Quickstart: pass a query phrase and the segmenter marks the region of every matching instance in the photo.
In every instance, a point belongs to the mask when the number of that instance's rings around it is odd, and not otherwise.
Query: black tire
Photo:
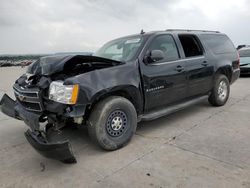
[[[130,141],[136,130],[137,124],[137,114],[135,109],[132,103],[128,100],[122,97],[115,96],[111,96],[99,102],[94,108],[90,115],[88,122],[88,131],[91,139],[104,149],[107,150],[115,150],[120,148],[126,145]]]
[[[230,84],[228,79],[225,75],[221,74],[215,75],[214,86],[208,99],[211,105],[216,106],[223,106],[227,101],[229,97],[230,91]],[[220,85],[223,84],[223,87]],[[224,95],[221,93],[224,92]]]

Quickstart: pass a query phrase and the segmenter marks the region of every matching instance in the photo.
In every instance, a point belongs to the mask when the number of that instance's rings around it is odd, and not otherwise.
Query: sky
[[[227,34],[236,46],[240,44],[250,44],[250,0],[150,0],[69,0],[0,0],[0,54],[17,54],[69,52],[82,52],[89,51],[93,52],[106,42],[115,38],[132,34],[139,33],[142,28],[145,32],[149,31],[171,29],[190,29],[217,30]]]

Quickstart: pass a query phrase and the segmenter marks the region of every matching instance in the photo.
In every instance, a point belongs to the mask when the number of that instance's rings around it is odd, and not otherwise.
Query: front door
[[[161,60],[149,63],[141,62],[141,67],[142,79],[144,87],[145,101],[145,111],[149,111],[157,107],[164,106],[177,102],[185,98],[187,89],[187,84],[185,68],[185,61],[180,60],[180,56],[174,39],[172,35],[168,34],[159,35],[154,38],[149,45],[146,51],[146,54],[150,54],[153,50],[161,50],[165,57]]]

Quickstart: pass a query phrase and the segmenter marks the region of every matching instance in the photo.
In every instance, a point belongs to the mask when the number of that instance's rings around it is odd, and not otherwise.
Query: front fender
[[[143,110],[143,98],[139,89],[134,86],[128,85],[124,85],[120,86],[116,86],[112,88],[104,89],[95,94],[91,99],[90,103],[92,104],[107,96],[114,95],[122,96],[131,100],[137,111],[137,112],[141,113]]]
[[[77,104],[80,105],[87,104],[91,104],[98,98],[109,93],[113,93],[118,91],[122,91],[127,93],[137,104],[136,104],[141,110],[142,106],[142,102],[143,98],[141,94],[141,83],[139,70],[137,62],[132,62],[130,63],[126,63],[121,65],[103,69],[96,70],[79,75],[69,78],[65,80],[65,84],[79,84],[80,88]]]

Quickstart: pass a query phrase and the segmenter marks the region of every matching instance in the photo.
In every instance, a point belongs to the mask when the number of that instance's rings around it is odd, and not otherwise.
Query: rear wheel
[[[104,149],[109,150],[115,150],[120,148],[127,144],[130,141],[136,130],[137,124],[137,114],[135,109],[132,103],[128,100],[122,97],[113,96],[105,99],[97,104],[94,108],[92,112],[88,121],[88,129],[90,137]]]
[[[215,76],[215,81],[214,86],[208,99],[211,105],[216,106],[222,106],[227,102],[230,92],[230,84],[228,78],[224,75],[220,74]]]

